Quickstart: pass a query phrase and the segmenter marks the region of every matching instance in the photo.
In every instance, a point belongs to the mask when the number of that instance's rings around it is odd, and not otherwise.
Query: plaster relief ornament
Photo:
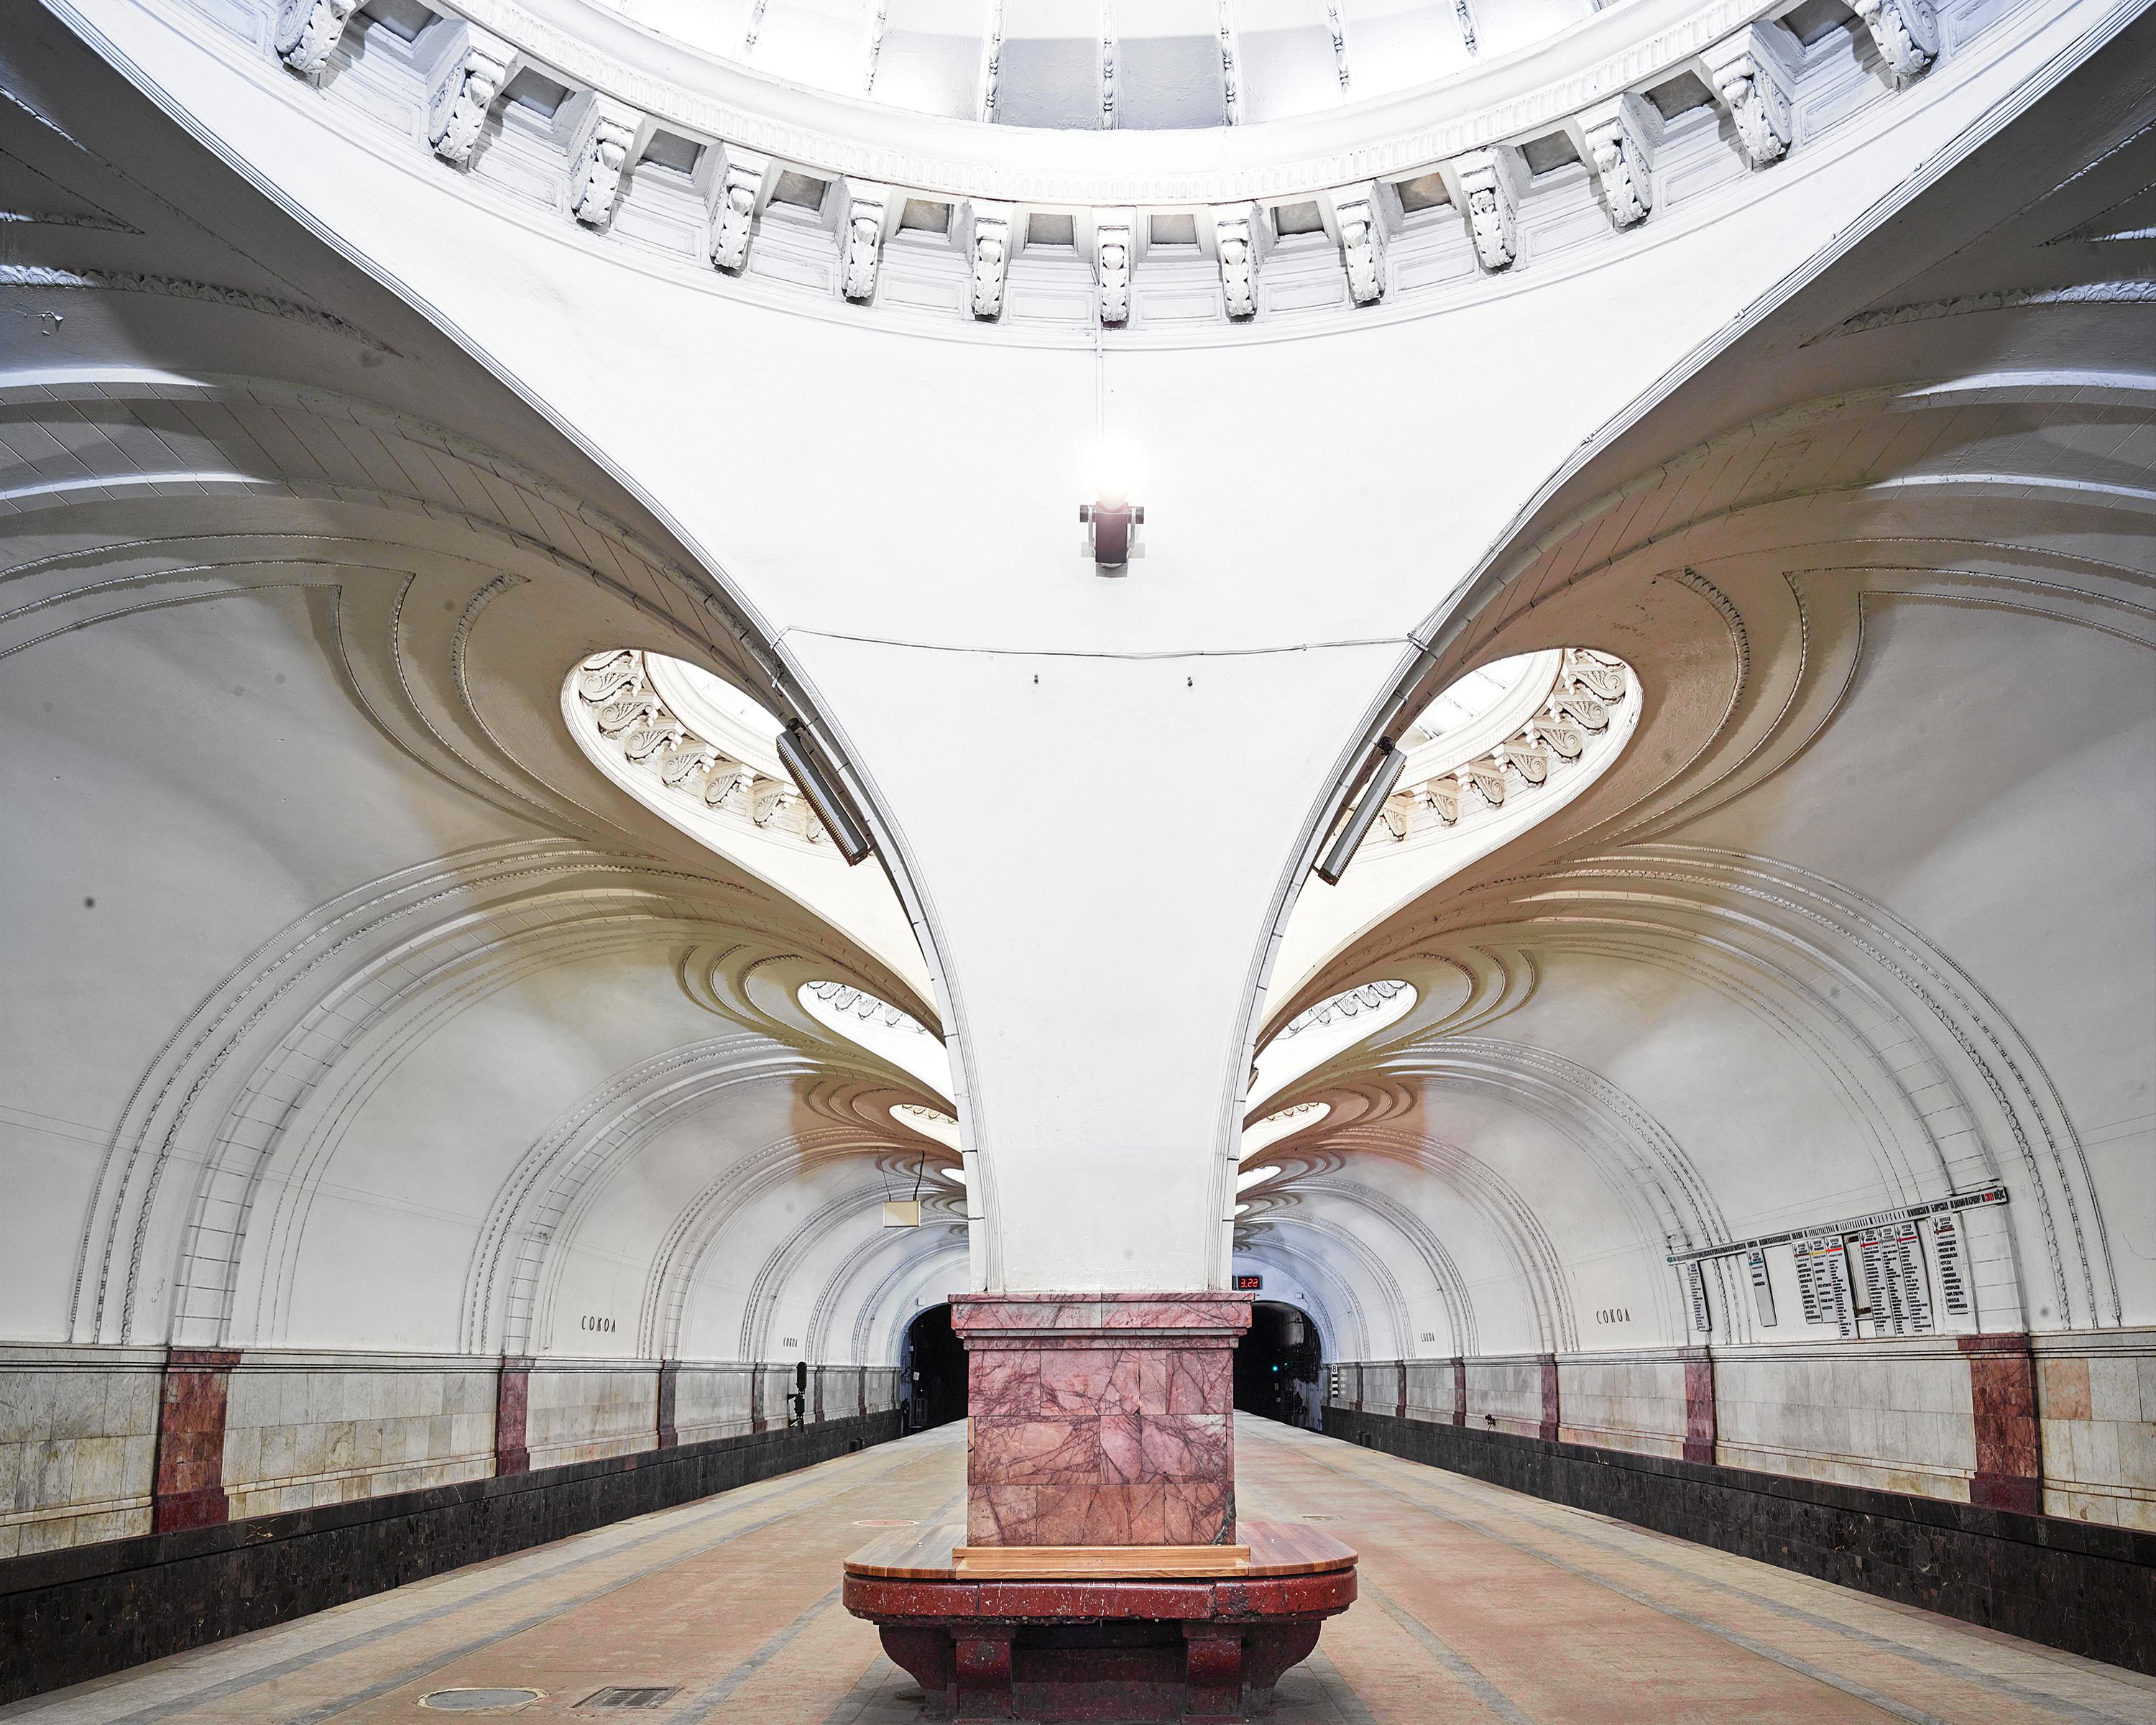
[[[998,317],[1002,311],[1011,249],[1011,223],[1008,213],[976,213],[972,228],[969,260],[971,276],[971,309],[974,317],[986,321]]]
[[[1096,231],[1096,262],[1099,288],[1100,321],[1105,325],[1119,326],[1128,321],[1132,259],[1132,228],[1119,225],[1099,227]]]
[[[1478,259],[1484,270],[1494,272],[1511,268],[1517,254],[1517,208],[1509,173],[1498,150],[1485,148],[1459,158],[1455,166]]]
[[[1502,762],[1486,758],[1470,762],[1464,769],[1470,781],[1488,804],[1501,807],[1505,801],[1507,788]]]
[[[1852,0],[1853,8],[1867,26],[1881,55],[1901,82],[1913,80],[1928,70],[1940,53],[1941,38],[1933,0]]]
[[[1702,57],[1713,90],[1733,120],[1744,154],[1753,168],[1765,167],[1785,156],[1793,140],[1793,71],[1789,57],[1768,27],[1753,24],[1707,51]]]
[[[1455,824],[1460,818],[1460,799],[1462,788],[1456,776],[1446,775],[1428,780],[1424,788],[1430,806],[1445,825]]]
[[[602,227],[611,218],[619,195],[624,172],[630,162],[644,116],[634,110],[593,92],[572,131],[568,205],[570,214],[584,226]]]
[[[1653,148],[1661,126],[1654,110],[1640,97],[1628,93],[1584,111],[1579,118],[1589,160],[1613,225],[1622,229],[1645,219],[1652,207]]]
[[[1232,320],[1245,320],[1254,316],[1256,310],[1255,293],[1255,249],[1251,223],[1246,216],[1216,216],[1214,224],[1220,277],[1227,316]]]
[[[273,38],[274,49],[285,65],[300,74],[311,74],[321,69],[339,43],[351,16],[357,8],[357,0],[280,0]]]
[[[429,144],[439,157],[460,167],[469,162],[492,105],[515,72],[518,51],[505,40],[459,22],[454,24],[430,85],[428,126]]]
[[[1359,305],[1377,303],[1383,295],[1383,238],[1373,203],[1369,198],[1359,198],[1337,205],[1341,250],[1353,302]]]
[[[709,255],[714,267],[735,274],[745,268],[757,203],[767,169],[763,160],[731,152],[710,206]]]
[[[880,253],[889,226],[899,207],[898,195],[887,185],[850,179],[842,182],[841,217],[838,230],[841,265],[840,286],[846,300],[866,305],[874,298],[878,277]]]

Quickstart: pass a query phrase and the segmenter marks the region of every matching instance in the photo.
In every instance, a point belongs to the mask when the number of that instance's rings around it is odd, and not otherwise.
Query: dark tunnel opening
[[[1251,1326],[1235,1350],[1234,1368],[1234,1405],[1237,1410],[1314,1430],[1317,1425],[1321,1347],[1317,1327],[1309,1316],[1295,1306],[1263,1300],[1254,1306]]]
[[[953,1330],[949,1304],[942,1303],[921,1312],[909,1324],[901,1353],[901,1394],[907,1430],[923,1430],[964,1418],[968,1412],[968,1362],[965,1349]]]

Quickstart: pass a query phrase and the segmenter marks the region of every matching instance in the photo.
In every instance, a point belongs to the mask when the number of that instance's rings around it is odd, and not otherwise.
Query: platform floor
[[[1480,1725],[1484,1722],[1780,1721],[2156,1722],[2156,1681],[1303,1432],[1247,1418],[1238,1420],[1239,1502],[1254,1519],[1313,1519],[1362,1553],[1360,1603],[1327,1627],[1317,1656],[1281,1682],[1277,1725]],[[0,1712],[48,1725],[320,1725],[452,1719],[634,1718],[670,1725],[908,1725],[919,1717],[918,1692],[839,1603],[839,1559],[891,1521],[952,1517],[962,1500],[963,1427],[954,1425],[716,1497],[425,1582]],[[544,1692],[517,1713],[451,1714],[418,1705],[431,1691],[498,1685]],[[674,1690],[650,1709],[590,1711],[579,1705],[607,1685]]]

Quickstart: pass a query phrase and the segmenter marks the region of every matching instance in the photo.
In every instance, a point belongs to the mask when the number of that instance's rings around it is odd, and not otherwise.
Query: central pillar
[[[1210,1292],[963,1293],[952,1298],[952,1326],[967,1347],[970,1369],[967,1540],[970,1546],[1204,1546],[1235,1544],[1232,1351],[1250,1322],[1252,1295]]]

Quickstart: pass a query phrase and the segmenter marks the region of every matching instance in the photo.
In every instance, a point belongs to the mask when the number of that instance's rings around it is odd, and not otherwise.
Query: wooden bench
[[[963,1525],[892,1529],[846,1559],[843,1599],[850,1613],[877,1624],[886,1654],[921,1683],[930,1717],[1058,1721],[1236,1722],[1265,1706],[1281,1675],[1314,1651],[1324,1619],[1345,1610],[1356,1597],[1355,1553],[1336,1539],[1306,1525],[1241,1522],[1239,1548],[966,1548]]]

